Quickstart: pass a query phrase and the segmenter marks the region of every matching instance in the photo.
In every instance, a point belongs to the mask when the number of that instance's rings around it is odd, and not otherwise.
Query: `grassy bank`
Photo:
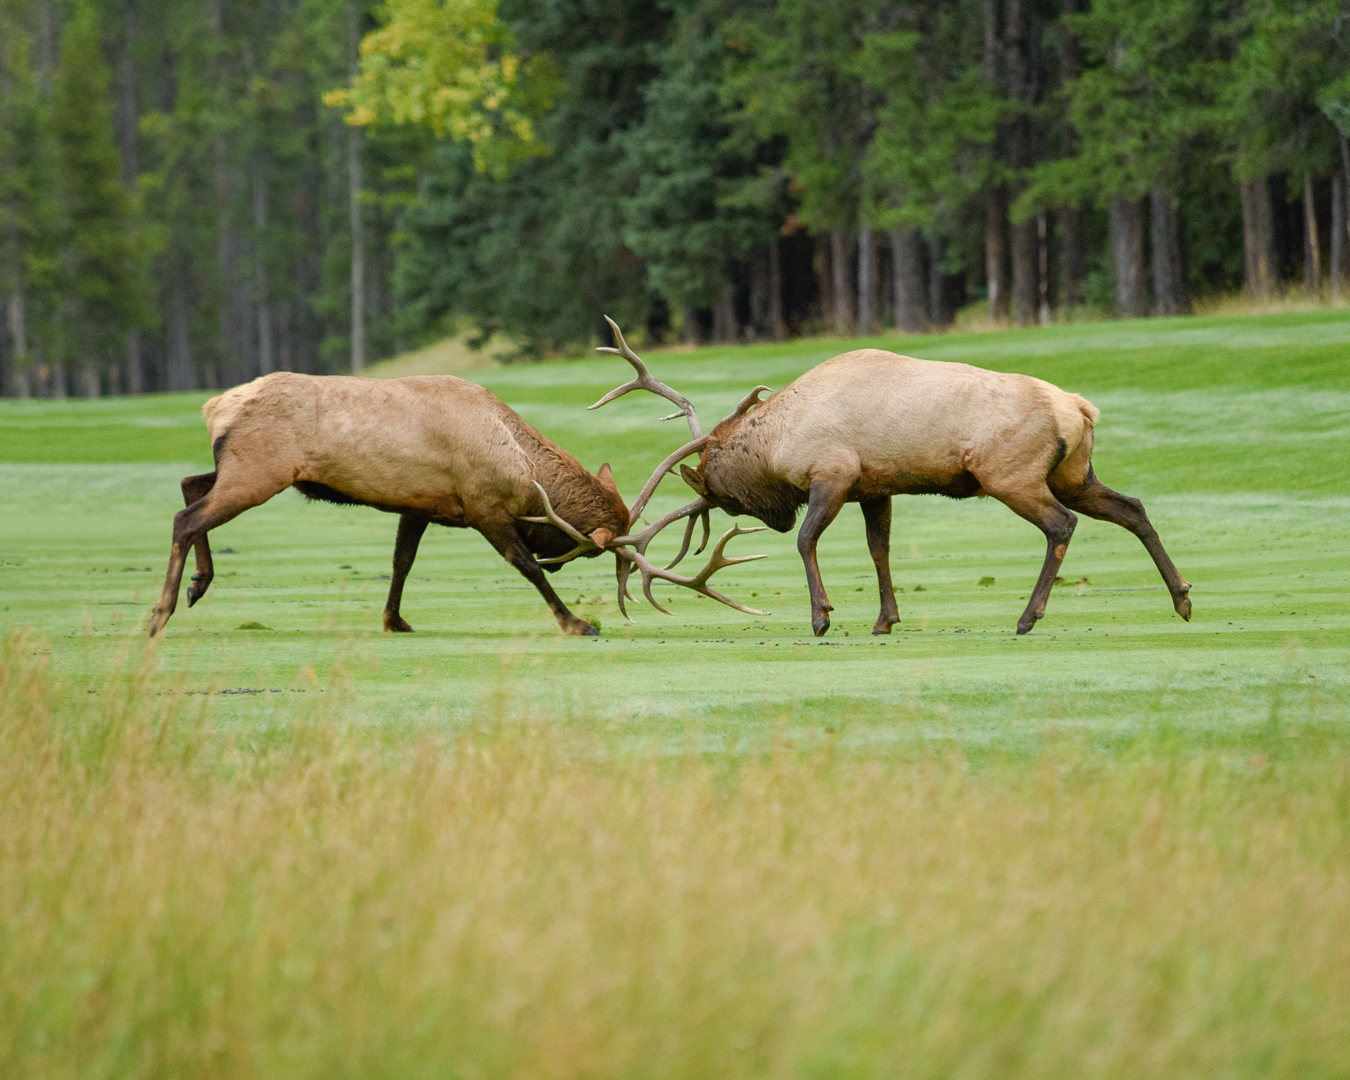
[[[1350,1066],[1350,945],[1350,759],[1345,733],[1273,716],[1240,747],[1197,748],[1160,730],[1106,754],[1061,731],[1030,756],[971,762],[956,745],[941,751],[802,749],[781,734],[747,755],[666,754],[542,717],[512,722],[486,704],[460,734],[370,727],[335,697],[277,705],[265,734],[214,726],[209,698],[171,693],[134,667],[122,688],[76,696],[46,676],[31,639],[12,639],[0,668],[0,918],[0,1072],[7,1076],[461,1076],[878,1076],[937,1077],[1338,1076]]]

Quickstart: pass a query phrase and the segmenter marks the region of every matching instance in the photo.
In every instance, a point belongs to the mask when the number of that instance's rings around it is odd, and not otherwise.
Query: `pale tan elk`
[[[693,453],[701,453],[696,470],[682,464],[681,475],[701,498],[684,511],[690,518],[715,506],[734,516],[751,515],[780,533],[792,529],[799,507],[808,506],[797,540],[810,590],[813,632],[820,637],[828,630],[831,607],[822,582],[816,555],[817,540],[847,502],[859,502],[879,586],[881,609],[872,633],[885,634],[900,620],[888,564],[892,495],[939,494],[958,499],[990,495],[1043,531],[1048,553],[1016,632],[1025,635],[1044,614],[1047,601],[1076,525],[1076,511],[1123,526],[1142,541],[1163,577],[1178,614],[1190,621],[1190,584],[1181,578],[1138,500],[1119,494],[1098,481],[1090,464],[1098,410],[1084,398],[1032,377],[988,371],[964,364],[924,361],[872,348],[842,354],[822,363],[760,403],[758,386],[731,416],[670,455],[652,481]],[[614,332],[631,364],[640,365],[614,326]]]
[[[627,536],[631,518],[606,463],[595,476],[483,387],[449,375],[385,380],[281,372],[268,375],[212,398],[203,406],[217,470],[181,481],[186,508],[175,516],[171,552],[164,590],[150,617],[149,634],[159,633],[174,612],[188,549],[195,549],[196,570],[187,593],[189,608],[206,592],[214,574],[207,533],[291,486],[312,499],[369,506],[400,515],[390,590],[382,620],[387,631],[411,631],[399,613],[403,588],[427,524],[475,529],[540,591],[564,633],[595,636],[597,629],[568,610],[543,575],[574,558],[614,551],[619,569],[638,567],[647,581],[656,576],[747,611],[706,586],[713,572],[748,559],[729,559],[722,554],[728,540],[749,530],[734,528],[719,541],[706,568],[689,578],[649,565],[643,554],[651,536],[681,515],[669,515],[643,534]],[[649,380],[644,389],[669,390]]]

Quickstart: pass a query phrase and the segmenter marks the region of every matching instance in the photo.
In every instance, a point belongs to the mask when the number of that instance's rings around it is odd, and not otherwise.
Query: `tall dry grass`
[[[0,666],[0,1075],[7,1077],[978,1077],[1345,1076],[1350,1064],[1350,763],[1340,743],[1307,735],[1261,754],[1179,751],[1164,739],[1112,755],[1062,743],[1034,758],[972,768],[957,753],[874,759],[858,752],[773,750],[739,759],[627,754],[559,723],[481,723],[458,737],[388,736],[332,711],[298,712],[256,749],[213,729],[202,698],[175,696],[143,671],[97,695],[61,691],[23,636],[9,641]]]

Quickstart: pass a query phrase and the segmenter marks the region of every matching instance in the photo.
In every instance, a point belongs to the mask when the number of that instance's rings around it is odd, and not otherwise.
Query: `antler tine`
[[[771,387],[759,385],[743,398],[733,413],[726,418],[727,420],[740,417],[756,406],[762,403],[759,397],[761,393],[772,393]]]
[[[702,448],[707,440],[708,436],[700,436],[672,453],[658,466],[644,486],[630,511],[630,529],[635,522],[665,476],[672,471],[675,464]]]
[[[737,536],[764,530],[761,526],[747,529],[736,525],[719,539],[708,562],[698,574],[688,577],[654,566],[638,551],[619,548],[619,554],[635,564],[642,576],[644,594],[652,606],[666,614],[671,614],[654,599],[651,590],[654,579],[660,579],[689,588],[742,612],[757,615],[770,614],[741,604],[707,587],[707,582],[714,573],[726,567],[758,560],[767,557],[763,555],[736,557],[725,557],[724,550],[729,541]]]
[[[694,406],[684,396],[652,376],[644,363],[628,345],[617,323],[606,314],[606,319],[618,343],[618,348],[603,346],[596,350],[621,356],[631,364],[637,373],[636,378],[609,392],[588,408],[594,410],[636,389],[643,389],[665,398],[677,406],[680,411],[660,419],[667,420],[682,415],[686,418],[693,438],[697,441],[702,435]]]
[[[600,546],[557,515],[552,506],[546,491],[536,480],[534,484],[544,502],[545,516],[522,517],[517,520],[539,524],[551,524],[559,528],[570,537],[578,542],[578,546],[564,555],[538,560],[541,565],[565,563],[591,551],[600,550]]]

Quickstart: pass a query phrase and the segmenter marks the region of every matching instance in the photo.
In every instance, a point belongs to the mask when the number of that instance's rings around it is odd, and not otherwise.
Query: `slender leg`
[[[1111,522],[1121,526],[1138,537],[1153,559],[1171,595],[1175,610],[1188,622],[1191,615],[1191,601],[1188,595],[1191,584],[1183,579],[1165,550],[1140,501],[1114,491],[1103,485],[1090,470],[1087,480],[1079,491],[1061,493],[1060,498],[1070,508],[1094,518]]]
[[[196,567],[186,594],[189,609],[205,594],[213,579],[214,573],[212,556],[207,536],[204,532],[194,545]],[[183,478],[181,487],[184,498],[185,507],[189,507],[207,495],[215,484],[218,473],[213,473]]]
[[[414,562],[420,541],[428,525],[427,520],[401,514],[398,528],[393,563],[393,571],[390,590],[383,614],[383,627],[386,632],[412,632],[412,627],[399,615],[404,584]]]
[[[809,492],[808,512],[799,531],[797,546],[805,566],[812,607],[812,628],[815,636],[821,637],[827,632],[830,625],[828,614],[832,609],[827,597],[820,574],[816,550],[819,537],[837,515],[844,503],[851,481],[844,482],[831,479],[812,483]]]
[[[894,591],[889,563],[889,542],[892,508],[891,496],[881,496],[873,499],[860,500],[860,504],[866,525],[866,534],[869,551],[876,568],[880,598],[880,613],[872,631],[874,635],[889,634],[893,625],[899,621],[898,609]]]
[[[1005,494],[990,492],[1016,513],[1039,527],[1047,537],[1047,554],[1039,577],[1033,590],[1027,608],[1017,622],[1017,634],[1021,635],[1030,631],[1038,620],[1043,617],[1050,592],[1065,555],[1077,522],[1076,516],[1059,502],[1047,487],[1042,486],[1039,491]]]
[[[549,606],[562,630],[569,635],[580,636],[598,636],[599,632],[594,626],[572,614],[563,603],[546,579],[543,569],[525,544],[514,522],[509,521],[502,523],[475,524],[475,526],[504,558],[535,586]]]
[[[170,559],[163,592],[159,601],[152,611],[148,626],[148,635],[153,636],[162,629],[174,612],[187,553],[210,530],[226,523],[243,511],[266,501],[289,485],[289,479],[274,483],[265,478],[242,479],[228,482],[219,477],[209,493],[175,516]]]

